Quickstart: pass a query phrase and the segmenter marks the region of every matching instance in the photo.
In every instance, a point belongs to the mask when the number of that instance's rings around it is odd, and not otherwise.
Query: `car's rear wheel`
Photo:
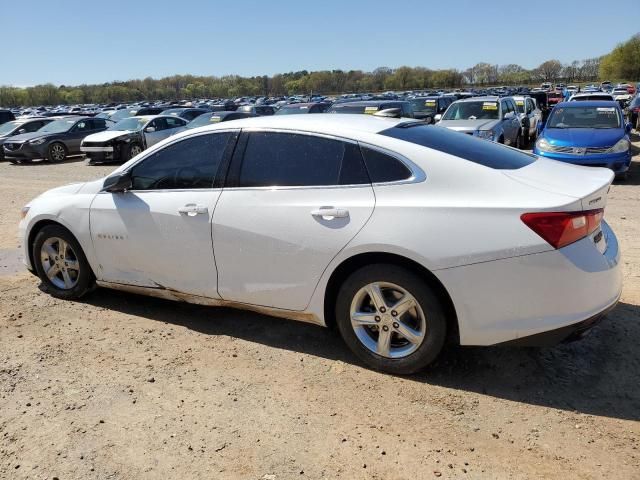
[[[50,162],[55,163],[64,161],[67,155],[67,151],[65,146],[59,142],[55,142],[50,145],[48,149],[48,153],[47,157]]]
[[[94,284],[94,277],[83,251],[78,242],[69,231],[59,225],[48,225],[38,232],[33,243],[32,257],[35,269],[43,284],[45,290],[53,296],[65,299],[74,299],[79,298],[90,290]]]
[[[442,308],[437,298],[424,280],[414,273],[399,266],[388,264],[375,264],[361,268],[349,276],[340,289],[336,305],[337,325],[345,342],[359,358],[372,368],[394,374],[411,374],[425,367],[435,359],[443,347],[446,335],[446,319]]]

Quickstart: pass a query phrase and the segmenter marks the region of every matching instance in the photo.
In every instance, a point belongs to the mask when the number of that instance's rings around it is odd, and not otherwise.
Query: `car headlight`
[[[30,209],[30,207],[28,206],[24,206],[21,210],[21,218],[24,219],[27,215]]]
[[[543,138],[540,138],[536,143],[536,148],[541,151],[549,151],[551,148],[551,146],[547,140]]]
[[[40,138],[32,140],[28,143],[31,145],[40,145],[44,143],[46,139],[44,138]]]
[[[620,139],[615,145],[608,150],[608,153],[622,153],[627,152],[630,148],[630,141],[625,138]]]
[[[493,141],[495,133],[491,130],[478,130],[477,133],[477,137]]]

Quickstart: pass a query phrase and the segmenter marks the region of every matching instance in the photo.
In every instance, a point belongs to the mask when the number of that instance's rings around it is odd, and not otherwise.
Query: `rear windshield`
[[[467,134],[454,131],[441,127],[416,123],[411,124],[404,124],[380,132],[380,134],[426,147],[459,157],[477,164],[496,169],[519,169],[532,163],[536,160],[535,156],[485,140],[475,138]]]

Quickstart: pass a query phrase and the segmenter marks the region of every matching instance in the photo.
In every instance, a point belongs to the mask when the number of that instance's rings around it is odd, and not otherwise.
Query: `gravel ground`
[[[547,349],[449,348],[435,365],[413,377],[394,377],[364,369],[333,332],[322,328],[239,311],[192,306],[100,289],[79,302],[62,302],[40,292],[38,279],[20,269],[16,235],[20,207],[43,190],[66,183],[103,176],[114,167],[85,165],[81,159],[60,164],[0,165],[0,194],[4,207],[0,212],[0,479],[151,479],[155,478],[216,479],[286,479],[543,478],[638,478],[640,467],[640,251],[637,240],[640,236],[640,158],[637,154],[630,180],[612,187],[606,217],[618,235],[624,257],[625,287],[620,305],[582,341]]]

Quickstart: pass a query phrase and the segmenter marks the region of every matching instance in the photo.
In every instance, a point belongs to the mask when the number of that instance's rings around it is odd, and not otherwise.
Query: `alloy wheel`
[[[54,161],[59,162],[65,159],[65,152],[64,147],[60,144],[55,143],[57,144],[52,145],[51,148],[51,156]]]
[[[56,287],[63,290],[69,290],[73,288],[77,285],[80,274],[80,263],[76,254],[70,244],[63,239],[58,237],[50,237],[42,243],[41,252],[41,264],[46,275],[50,282]]]
[[[401,286],[386,282],[374,282],[365,286],[358,291],[351,302],[350,313],[352,327],[359,341],[370,351],[386,358],[403,358],[415,352],[423,342],[426,336],[426,319],[423,311],[415,297]]]

